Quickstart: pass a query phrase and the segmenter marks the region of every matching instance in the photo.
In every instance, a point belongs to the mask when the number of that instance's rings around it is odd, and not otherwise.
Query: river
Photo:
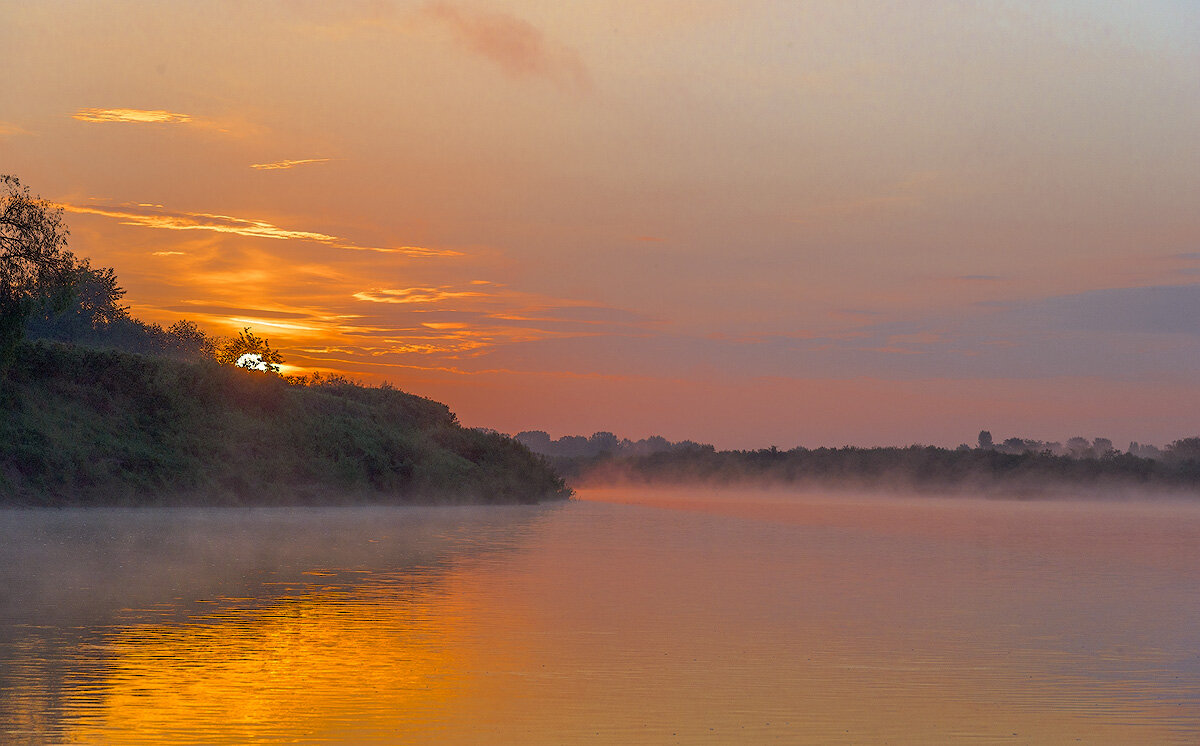
[[[302,743],[613,744],[1198,743],[1200,732],[1200,505],[1176,502],[1031,501],[614,488],[588,491],[566,504],[489,508],[125,509],[0,511],[0,742],[20,744]]]

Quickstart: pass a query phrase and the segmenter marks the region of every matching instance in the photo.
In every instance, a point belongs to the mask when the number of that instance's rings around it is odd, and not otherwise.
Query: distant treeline
[[[712,448],[689,440],[673,443],[660,436],[654,436],[636,441],[620,439],[611,432],[598,432],[589,437],[579,436],[564,436],[554,440],[545,431],[523,431],[512,437],[535,452],[553,459],[584,459],[602,456],[641,456],[670,451]]]
[[[916,490],[940,492],[975,491],[1033,496],[1041,494],[1087,490],[1128,491],[1146,488],[1200,493],[1200,436],[1178,440],[1161,449],[1152,447],[1153,459],[1142,455],[1147,447],[1134,444],[1133,452],[1120,453],[1106,439],[1072,438],[1065,446],[1013,439],[995,445],[987,431],[983,431],[976,448],[965,444],[953,449],[930,446],[767,449],[718,451],[713,446],[693,443],[670,444],[660,438],[646,440],[670,446],[640,453],[628,448],[589,449],[572,455],[547,449],[539,434],[535,439],[519,436],[532,450],[544,454],[559,473],[575,486],[629,482],[651,484],[781,484],[895,490]],[[613,442],[608,433],[598,433],[593,438],[561,439],[552,443]]]
[[[979,432],[977,448],[995,450],[1002,453],[1015,454],[1037,453],[1068,457],[1077,459],[1100,458],[1121,453],[1110,439],[1099,437],[1091,440],[1078,436],[1068,439],[1065,443],[1013,437],[996,443],[988,430]],[[1130,443],[1125,453],[1143,458],[1156,459],[1164,458],[1164,450],[1154,445],[1135,442]],[[957,450],[969,450],[970,446],[961,443]]]

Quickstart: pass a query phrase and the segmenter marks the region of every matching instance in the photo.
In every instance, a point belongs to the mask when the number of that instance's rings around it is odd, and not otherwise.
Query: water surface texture
[[[8,743],[689,743],[1197,743],[1200,734],[1200,508],[1183,503],[1032,502],[608,489],[568,504],[541,507],[242,510],[169,509],[14,511],[0,513],[0,741]]]

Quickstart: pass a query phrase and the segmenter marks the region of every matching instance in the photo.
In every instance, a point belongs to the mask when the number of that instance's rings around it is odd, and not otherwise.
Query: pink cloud
[[[443,1],[426,6],[426,15],[446,25],[453,33],[457,41],[471,51],[489,60],[514,77],[539,76],[547,78],[564,87],[579,90],[591,89],[591,79],[586,67],[575,51],[547,40],[541,31],[526,21],[508,14],[465,11]]]

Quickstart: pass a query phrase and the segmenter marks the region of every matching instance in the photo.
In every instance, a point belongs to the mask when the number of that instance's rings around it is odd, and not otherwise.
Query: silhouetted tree
[[[592,455],[589,446],[588,439],[582,436],[563,436],[556,441],[556,455],[572,457],[580,457]]]
[[[1174,441],[1165,447],[1164,451],[1166,456],[1172,460],[1185,460],[1200,461],[1200,437],[1190,437]]]
[[[1025,443],[1021,438],[1013,437],[1003,441],[1001,445],[1003,451],[1010,453],[1022,453],[1026,451]]]
[[[70,299],[65,309],[41,308],[27,320],[25,332],[27,337],[53,339],[58,341],[87,343],[95,339],[97,332],[103,332],[122,322],[131,322],[127,307],[120,303],[125,293],[124,289],[119,286],[114,272],[111,268],[93,269],[87,259],[72,268]]]
[[[1152,459],[1156,460],[1162,458],[1162,451],[1157,447],[1151,444],[1140,444],[1135,441],[1130,443],[1128,453],[1133,456],[1146,459]]]
[[[1077,436],[1069,439],[1066,444],[1068,455],[1074,458],[1088,458],[1094,455],[1090,441],[1082,437]]]
[[[30,316],[25,325],[25,337],[32,339],[45,339],[101,348],[119,349],[135,353],[174,357],[182,359],[211,358],[215,352],[215,342],[192,321],[179,321],[165,329],[157,324],[144,322],[129,315],[128,307],[122,304],[125,292],[119,285],[114,271],[110,268],[94,268],[85,259],[72,270],[71,299],[66,309],[58,310],[43,306]]]
[[[993,448],[993,437],[989,430],[981,430],[978,436],[978,445],[981,450],[989,450]]]
[[[216,351],[216,344],[214,339],[202,331],[195,322],[188,320],[180,320],[171,325],[167,330],[169,337],[168,342],[171,347],[168,351],[184,357],[197,357],[214,358]]]
[[[517,434],[514,439],[521,443],[534,452],[545,455],[551,455],[551,438],[547,432],[538,430],[539,431],[524,431]]]
[[[256,337],[247,326],[239,335],[220,346],[216,353],[216,362],[254,370],[258,370],[278,373],[280,364],[284,361],[277,351],[271,349],[267,339]]]
[[[66,248],[69,231],[62,221],[62,209],[40,198],[31,197],[29,190],[13,175],[0,175],[0,372],[7,370],[19,341],[23,338],[26,320],[42,306],[65,308],[69,301],[75,264],[74,257]]]
[[[603,431],[594,433],[589,440],[589,444],[596,454],[610,453],[616,451],[620,444],[619,439],[612,432]]]

